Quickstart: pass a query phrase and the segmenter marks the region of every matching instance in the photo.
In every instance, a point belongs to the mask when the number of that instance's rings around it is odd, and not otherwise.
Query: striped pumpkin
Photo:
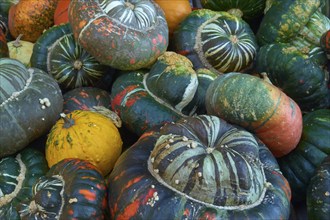
[[[250,66],[256,54],[258,47],[254,34],[249,25],[243,20],[226,12],[218,12],[206,9],[200,9],[192,12],[184,19],[174,33],[174,50],[178,53],[187,56],[193,63],[195,69],[204,67],[224,73],[234,71],[242,71]]]
[[[0,58],[9,57],[9,51],[7,43],[6,35],[7,33],[7,29],[6,24],[2,21],[0,19]]]
[[[290,188],[286,180],[281,174],[275,159],[266,146],[250,133],[243,129],[229,124],[217,117],[208,115],[200,115],[195,117],[190,117],[165,125],[159,129],[155,128],[143,134],[139,140],[129,149],[121,155],[109,177],[109,206],[112,219],[127,219],[136,217],[154,219],[161,216],[165,219],[206,219],[211,216],[215,219],[241,219],[245,218],[282,219],[287,219],[290,212]]]
[[[33,198],[22,202],[18,208],[21,219],[38,219],[41,215],[43,219],[92,219],[99,220],[104,219],[104,211],[106,207],[106,187],[103,177],[94,166],[86,161],[75,159],[64,159],[49,169],[50,170],[33,185]]]
[[[164,13],[158,5],[154,1],[146,0],[94,0],[90,1],[71,1],[69,8],[69,21],[73,29],[74,36],[78,43],[100,62],[121,70],[135,70],[150,66],[157,58],[160,55],[166,51],[168,44],[168,28]]]
[[[61,91],[57,83],[52,77],[41,70],[36,68],[26,68],[24,64],[17,60],[9,58],[2,58],[0,61],[0,79],[1,83],[0,98],[0,113],[1,117],[0,130],[0,158],[8,155],[13,154],[27,146],[30,142],[47,133],[60,116],[63,106],[63,99]]]

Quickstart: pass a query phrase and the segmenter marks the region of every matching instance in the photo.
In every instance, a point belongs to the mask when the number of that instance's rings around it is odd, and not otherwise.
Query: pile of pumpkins
[[[290,219],[326,219],[330,211],[330,23],[329,1],[323,0],[227,0],[91,0],[87,1],[59,0],[2,0],[0,7],[0,219]]]

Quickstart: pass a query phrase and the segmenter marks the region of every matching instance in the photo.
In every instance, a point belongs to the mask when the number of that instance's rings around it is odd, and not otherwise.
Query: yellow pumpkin
[[[16,39],[7,43],[8,48],[9,52],[9,57],[13,59],[16,59],[22,62],[25,66],[30,67],[30,60],[32,55],[34,44],[34,43],[27,41],[21,40],[21,37],[24,35],[19,35]]]
[[[110,119],[103,114],[96,112],[85,110],[76,110],[66,115],[61,113],[61,117],[52,128],[47,137],[45,153],[49,168],[50,167],[65,158],[77,158],[87,160],[96,166],[105,177],[112,169],[122,150],[122,145],[123,143],[118,129]]]

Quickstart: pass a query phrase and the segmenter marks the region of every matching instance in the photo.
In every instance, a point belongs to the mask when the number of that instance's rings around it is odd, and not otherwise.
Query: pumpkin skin
[[[330,184],[329,186],[330,180],[330,156],[327,156],[322,162],[311,179],[307,191],[307,214],[309,219],[318,219],[323,220],[328,219],[330,210],[330,200],[329,193]]]
[[[8,20],[8,24],[11,35],[16,39],[22,33],[22,40],[29,41],[33,43],[39,38],[45,29],[47,29],[53,25],[53,21],[54,13],[58,0],[37,0],[39,1],[31,0],[21,0],[16,4],[11,6],[9,10]]]
[[[165,124],[161,129],[154,128],[143,134],[135,144],[121,155],[108,179],[109,201],[109,206],[112,219],[157,219],[160,215],[165,219],[223,219],[261,218],[270,219],[280,218],[287,219],[290,211],[290,188],[286,180],[280,173],[275,159],[266,147],[250,133],[243,129],[229,124],[215,116],[205,115],[182,119],[174,123]]]
[[[54,12],[54,25],[58,25],[62,23],[67,23],[69,22],[68,13],[68,8],[71,0],[62,0],[58,1],[56,8]]]
[[[280,157],[286,155],[296,147],[300,139],[302,131],[302,114],[298,105],[289,97],[278,88],[266,81],[258,77],[247,74],[232,72],[217,77],[209,86],[206,93],[206,108],[208,114],[215,115],[222,118],[230,123],[239,125],[256,134],[266,145],[276,157]]]
[[[4,22],[0,20],[0,58],[10,57],[9,56],[9,51],[7,43],[6,34],[6,27]]]
[[[77,158],[89,161],[97,167],[103,175],[107,175],[112,169],[122,150],[122,141],[118,130],[114,123],[107,117],[99,113],[81,110],[75,110],[58,120],[49,132],[46,144],[45,153],[49,168],[61,160],[67,158]]]
[[[317,63],[313,62],[313,58],[310,58],[305,55],[296,47],[287,44],[279,43],[268,44],[261,47],[256,57],[255,67],[257,72],[265,72],[272,83],[273,84],[278,87],[295,101],[303,112],[307,112],[319,109],[330,107],[330,94],[328,90],[328,80],[326,76],[328,73]]]
[[[31,142],[46,133],[55,123],[59,117],[63,107],[63,99],[61,91],[56,81],[49,75],[40,69],[34,68],[27,68],[24,64],[17,60],[9,58],[1,58],[0,63],[1,91],[0,108],[1,123],[0,126],[0,158],[6,156],[13,154],[27,146]]]
[[[191,12],[180,24],[174,33],[174,51],[187,57],[192,61],[195,69],[202,68],[207,68],[222,73],[234,71],[242,71],[250,67],[258,49],[258,47],[254,33],[246,22],[240,18],[225,12],[218,12],[207,9],[199,9]]]
[[[30,61],[34,45],[35,44],[28,41],[24,41],[20,39],[22,35],[19,35],[16,39],[7,43],[9,52],[9,57],[13,59],[16,59],[22,62],[25,66],[30,67]]]
[[[37,181],[39,177],[45,175],[48,170],[47,163],[43,154],[35,149],[29,147],[22,150],[16,155],[8,156],[0,159],[0,189],[1,193],[0,200],[0,219],[20,220],[18,211],[16,207],[20,202],[32,198],[32,190],[33,184]]]
[[[33,185],[33,198],[27,201],[22,202],[18,209],[21,215],[21,219],[37,219],[43,216],[43,219],[58,219],[62,220],[67,219],[104,219],[104,212],[107,205],[106,196],[106,186],[102,175],[98,172],[97,168],[90,163],[86,161],[75,159],[65,159],[56,164],[42,177]]]
[[[303,129],[301,138],[296,148],[286,156],[277,159],[282,172],[290,184],[292,192],[292,199],[293,203],[306,202],[306,193],[307,187],[316,169],[320,164],[330,153],[329,139],[330,133],[330,109],[320,109],[304,114],[303,119]]]
[[[71,1],[69,8],[69,21],[72,27],[76,41],[94,57],[101,63],[111,66],[116,69],[123,70],[135,70],[147,67],[156,61],[157,57],[166,51],[168,44],[168,28],[165,16],[162,10],[154,1],[138,0],[105,0],[101,1],[95,0],[90,1]],[[112,48],[105,51],[104,48]]]
[[[328,31],[323,34],[320,40],[320,44],[321,48],[325,51],[328,59],[330,60],[330,28]]]

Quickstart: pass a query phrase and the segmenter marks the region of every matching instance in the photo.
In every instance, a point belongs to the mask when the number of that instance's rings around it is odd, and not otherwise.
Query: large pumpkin
[[[0,102],[0,114],[1,118],[0,129],[0,158],[15,153],[25,147],[31,142],[46,133],[55,123],[59,117],[63,107],[63,99],[61,91],[56,81],[49,75],[40,69],[34,68],[27,68],[24,64],[17,60],[3,57],[0,61],[0,79],[1,83]]]
[[[243,129],[229,124],[217,117],[208,115],[199,115],[199,116],[182,119],[174,123],[168,123],[160,129],[154,128],[143,134],[135,144],[121,155],[110,175],[108,184],[109,194],[109,206],[112,219],[158,219],[161,215],[162,219],[271,219],[288,219],[290,211],[290,188],[286,180],[280,172],[275,159],[266,146],[250,133]]]
[[[168,28],[164,14],[160,7],[153,1],[147,0],[94,0],[90,1],[71,1],[69,8],[69,21],[72,27],[76,41],[101,63],[108,65],[121,70],[135,70],[150,66],[157,58],[160,55],[166,51],[168,44]]]
[[[231,123],[239,125],[256,134],[267,146],[276,157],[284,156],[296,147],[300,139],[302,131],[302,114],[298,105],[289,97],[278,88],[267,81],[258,77],[242,73],[232,72],[220,76],[211,83],[206,93],[206,104],[207,114],[216,115]]]
[[[68,13],[68,8],[71,1],[72,0],[59,0],[56,6],[54,13],[54,25],[58,25],[63,23],[67,23],[69,22]]]

